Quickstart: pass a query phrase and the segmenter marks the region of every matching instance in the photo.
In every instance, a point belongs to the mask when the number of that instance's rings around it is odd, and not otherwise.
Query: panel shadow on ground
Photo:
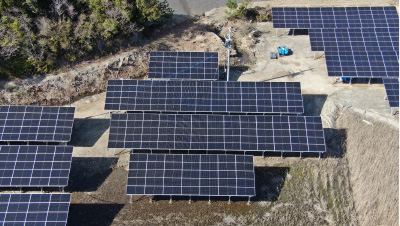
[[[343,158],[343,157],[346,152],[347,133],[346,129],[341,129],[326,128],[324,131],[326,142],[327,147],[327,151],[328,152],[324,153],[324,157],[331,158]]]
[[[87,226],[91,225],[100,226],[106,226],[111,225],[115,217],[124,206],[124,204],[71,204],[70,206],[68,218],[67,225],[74,226]]]
[[[74,124],[72,134],[71,140],[68,144],[77,147],[92,147],[100,138],[109,127],[110,119],[103,119],[83,118],[79,118],[74,120]]]
[[[252,201],[258,202],[259,201],[267,201],[272,202],[277,201],[280,195],[281,191],[286,179],[287,174],[291,168],[288,167],[255,167],[256,197],[252,198]]]
[[[73,157],[72,161],[70,174],[69,183],[65,190],[68,192],[83,192],[96,191],[111,173],[113,167],[118,163],[118,158],[84,157]]]
[[[320,116],[323,107],[327,98],[327,95],[321,94],[303,94],[304,114],[306,116]]]

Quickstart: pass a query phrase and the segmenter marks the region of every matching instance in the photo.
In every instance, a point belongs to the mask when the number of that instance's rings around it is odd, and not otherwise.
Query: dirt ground
[[[87,97],[72,104],[76,109],[74,129],[71,144],[75,146],[69,184],[66,191],[73,193],[68,222],[69,225],[253,225],[398,225],[399,157],[399,127],[398,115],[392,116],[382,84],[366,84],[362,82],[351,85],[337,82],[333,85],[327,74],[323,53],[318,53],[316,60],[310,49],[308,35],[300,35],[291,36],[288,29],[280,29],[277,37],[271,23],[259,23],[254,25],[262,34],[258,41],[247,53],[257,61],[251,61],[248,71],[235,70],[230,80],[249,81],[300,81],[304,95],[305,115],[322,115],[328,151],[323,158],[271,157],[255,156],[257,197],[252,198],[250,205],[245,199],[234,199],[230,205],[225,198],[212,199],[211,205],[207,199],[198,198],[189,204],[188,197],[174,197],[173,202],[169,204],[169,197],[157,197],[151,204],[148,197],[134,196],[131,203],[126,193],[126,186],[129,150],[115,152],[107,149],[109,119],[109,112],[104,110],[105,93]],[[282,44],[293,50],[293,55],[275,60],[268,59],[268,53]],[[218,18],[218,10],[205,15],[210,18]],[[283,4],[290,1],[278,2],[274,1],[267,4],[276,5]],[[392,1],[377,1],[376,4],[387,4]],[[237,26],[237,34],[242,30]],[[201,41],[203,46],[208,41]],[[349,1],[354,4],[360,1]],[[350,3],[341,1],[345,5]]]

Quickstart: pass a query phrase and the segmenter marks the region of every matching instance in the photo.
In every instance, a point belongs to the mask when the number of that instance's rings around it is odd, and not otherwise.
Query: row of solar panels
[[[398,81],[399,75],[399,19],[397,11],[395,7],[391,6],[389,7],[326,7],[312,8],[296,7],[272,8],[273,22],[275,28],[304,28],[309,29],[311,47],[312,51],[324,51],[326,60],[328,75],[338,77],[348,77],[385,78],[384,82],[390,107],[399,107],[398,95],[399,91]]]
[[[238,82],[216,81],[191,81],[177,80],[173,81],[141,80],[109,80],[108,82],[105,106],[106,110],[144,111],[149,112],[206,112],[213,113],[217,112],[224,113],[266,113],[301,114],[304,112],[300,84],[299,82]]]
[[[399,17],[395,6],[390,6],[386,7],[272,7],[273,24],[274,28],[310,29],[313,28],[376,28],[399,27]]]
[[[0,194],[0,222],[4,225],[61,225],[66,226],[71,198],[70,194],[61,193],[45,194],[4,194]]]

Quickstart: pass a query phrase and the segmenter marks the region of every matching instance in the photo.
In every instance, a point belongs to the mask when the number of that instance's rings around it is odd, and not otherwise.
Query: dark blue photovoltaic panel
[[[329,76],[358,77],[398,77],[399,69],[399,28],[353,28],[349,29],[310,29],[310,38],[311,46],[313,51],[325,51],[328,74]]]
[[[71,198],[71,194],[4,194],[0,194],[0,222],[4,225],[53,225],[62,226],[67,224],[68,212]]]
[[[74,118],[75,107],[53,107],[31,106],[0,106],[0,141],[34,141],[49,142],[53,141],[58,142],[70,142]]]
[[[330,29],[309,29],[308,34],[309,34],[311,49],[311,51],[324,51],[325,49],[324,40],[322,32]],[[330,39],[326,39],[327,41],[329,40],[330,42]]]
[[[302,114],[304,111],[300,83],[296,82],[238,82],[216,81],[193,81],[133,80],[109,80],[107,90],[105,105],[105,110],[145,111],[168,112],[216,112],[257,113],[275,113]]]
[[[0,187],[63,187],[67,186],[70,172],[73,148],[72,146],[4,146],[0,146]]]
[[[350,51],[357,52],[395,52],[396,56],[399,57],[399,28],[353,28],[349,29],[310,29],[309,32],[312,51],[344,52],[346,53]]]
[[[160,51],[158,52],[150,52],[148,77],[151,79],[192,79],[215,80],[219,80],[218,52],[178,52]]]
[[[392,6],[385,7],[308,7],[310,8],[302,7],[273,7],[272,12],[273,24],[274,28],[290,28],[294,29],[325,28],[376,28],[399,27],[399,19],[396,7]]]
[[[320,117],[302,116],[280,116],[258,115],[194,115],[180,114],[176,115],[170,114],[112,114],[110,128],[108,148],[119,149],[184,150],[210,150],[233,151],[272,151],[283,152],[287,151],[296,152],[326,152],[324,133]]]
[[[173,195],[196,196],[255,196],[255,177],[253,161],[253,156],[243,155],[199,155],[187,154],[183,155],[167,154],[137,154],[131,153],[130,159],[127,188],[127,195]]]
[[[399,106],[399,79],[397,78],[384,78],[383,81],[386,91],[390,107],[394,108],[398,108]]]
[[[339,52],[335,52],[325,51],[325,55],[327,67],[328,75],[338,77],[369,77],[373,78],[394,77],[399,77],[399,66],[397,57],[395,52],[350,52],[352,51],[347,52],[343,51]]]

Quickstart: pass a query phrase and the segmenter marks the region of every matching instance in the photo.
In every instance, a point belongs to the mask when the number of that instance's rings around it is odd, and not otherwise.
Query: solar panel
[[[0,187],[63,187],[67,186],[70,172],[73,148],[72,146],[0,146]]]
[[[308,8],[304,7],[273,7],[272,10],[273,24],[274,28],[291,28],[295,29],[322,28],[375,28],[396,27],[399,27],[399,19],[396,7],[392,6],[386,7],[312,7]]]
[[[310,29],[309,32],[312,51],[344,52],[346,53],[351,51],[358,52],[395,52],[396,56],[399,57],[399,28],[354,28],[350,29]]]
[[[323,30],[324,31],[329,29],[309,29],[308,33],[309,35],[310,43],[311,47],[311,51],[324,51],[325,49],[323,34]],[[328,40],[327,38],[326,40]]]
[[[397,78],[384,78],[383,81],[386,91],[390,107],[394,108],[399,107],[399,79]]]
[[[253,156],[243,155],[195,155],[187,154],[183,155],[159,154],[137,154],[131,153],[130,159],[127,189],[127,195],[170,195],[203,196],[255,196],[255,177],[253,161]]]
[[[167,81],[145,80],[109,80],[108,83],[105,108],[107,110],[145,111],[170,112],[211,112],[264,113],[277,113],[300,114],[304,112],[301,92],[300,83],[296,82],[237,82],[215,81]]]
[[[66,225],[71,196],[70,194],[0,194],[0,222],[4,225]]]
[[[325,51],[325,55],[327,67],[328,74],[329,76],[344,77],[375,77],[379,78],[386,77],[399,77],[399,66],[396,54],[395,52],[343,52],[345,51],[335,52]]]
[[[21,141],[64,142],[70,141],[71,137],[75,107],[53,107],[31,106],[0,106],[0,141]]]
[[[282,152],[286,151],[299,152],[315,152],[320,153],[326,151],[324,134],[320,117],[302,116],[281,116],[259,115],[192,115],[180,114],[176,115],[172,114],[112,114],[110,128],[108,148],[119,149],[182,150],[210,150],[233,151],[271,151]]]
[[[353,28],[351,29],[310,29],[310,40],[313,51],[325,51],[328,74],[330,76],[359,77],[398,77],[399,67],[398,58],[399,60],[399,28]]]
[[[150,52],[149,67],[148,77],[151,79],[196,79],[215,80],[219,79],[218,52],[180,52],[159,51],[155,52]]]

